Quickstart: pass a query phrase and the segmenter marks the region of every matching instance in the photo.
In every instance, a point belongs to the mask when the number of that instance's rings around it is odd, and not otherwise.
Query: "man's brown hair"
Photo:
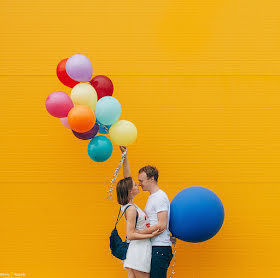
[[[130,200],[129,196],[129,192],[133,187],[133,181],[131,177],[127,177],[119,181],[116,187],[117,195],[117,200],[120,205],[124,205],[128,204]]]
[[[145,172],[147,176],[148,180],[149,179],[153,177],[154,177],[154,179],[157,183],[158,179],[158,171],[156,167],[149,165],[142,167],[139,171],[138,173],[141,174],[139,173]]]

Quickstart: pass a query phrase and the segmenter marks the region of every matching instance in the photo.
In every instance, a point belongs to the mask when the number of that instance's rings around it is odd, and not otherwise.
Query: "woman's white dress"
[[[127,242],[130,242],[127,252],[126,259],[122,262],[124,262],[123,268],[129,268],[148,273],[150,273],[151,263],[152,249],[152,245],[150,239],[148,238],[149,239],[133,240],[127,240]],[[146,229],[147,219],[146,220],[146,215],[139,207],[134,204],[137,210],[138,214],[138,219],[136,224],[136,228],[137,230],[141,230]],[[121,206],[121,210],[124,211],[124,210],[127,206],[132,204],[128,204],[124,206]]]

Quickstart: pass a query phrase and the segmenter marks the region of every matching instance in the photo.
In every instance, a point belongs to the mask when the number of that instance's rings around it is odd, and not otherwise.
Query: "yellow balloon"
[[[131,144],[136,140],[137,136],[137,129],[135,125],[131,122],[126,120],[119,120],[110,127],[109,132],[110,137],[113,142],[120,146],[127,146]]]
[[[72,100],[75,105],[86,105],[90,107],[94,111],[96,103],[97,103],[97,94],[93,86],[92,86],[88,83],[80,83],[76,85],[73,88],[71,92],[71,96],[70,96]]]

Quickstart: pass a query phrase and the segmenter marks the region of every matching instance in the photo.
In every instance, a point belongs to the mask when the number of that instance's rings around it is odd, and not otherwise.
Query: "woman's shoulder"
[[[126,208],[126,211],[131,210],[129,211],[136,210],[137,209],[135,205],[133,204],[127,203],[129,204],[123,205],[121,205],[121,209],[123,212]]]
[[[127,205],[121,205],[121,210],[124,211],[129,204],[125,204]]]

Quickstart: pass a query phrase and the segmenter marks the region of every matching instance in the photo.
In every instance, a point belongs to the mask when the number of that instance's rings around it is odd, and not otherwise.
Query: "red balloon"
[[[106,96],[112,96],[114,87],[112,82],[107,76],[103,75],[96,75],[90,82],[91,84],[97,92],[98,100],[103,97]]]
[[[72,88],[76,85],[80,83],[70,78],[66,71],[66,63],[68,59],[69,58],[66,58],[59,62],[59,63],[56,70],[58,79],[65,85]]]

